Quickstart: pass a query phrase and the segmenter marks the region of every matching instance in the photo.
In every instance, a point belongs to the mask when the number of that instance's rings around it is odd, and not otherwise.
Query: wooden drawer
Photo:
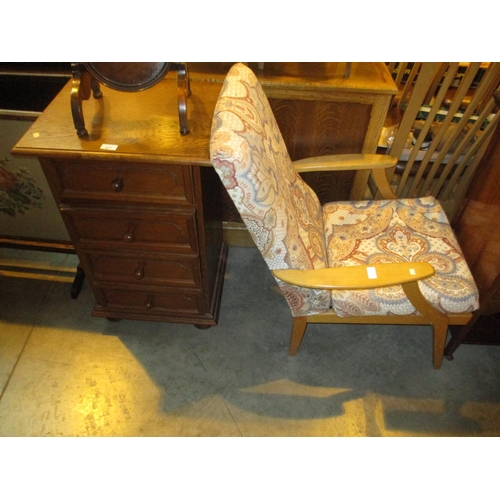
[[[175,288],[158,290],[141,288],[110,286],[103,286],[97,288],[96,298],[103,311],[120,312],[124,312],[146,316],[198,317],[204,313],[202,296],[202,292],[198,290],[194,290]]]
[[[93,282],[99,285],[105,282],[124,282],[132,284],[191,287],[200,287],[200,276],[199,261],[197,256],[136,254],[125,254],[109,252],[84,252],[83,256],[93,277]]]
[[[184,206],[191,206],[194,202],[190,168],[174,165],[155,165],[136,163],[128,163],[85,161],[75,161],[67,162],[53,159],[52,164],[54,168],[53,173],[57,180],[61,201],[94,200],[116,202],[131,202],[169,204]]]
[[[141,252],[167,251],[185,253],[196,253],[198,249],[195,226],[194,214],[160,213],[137,213],[125,211],[99,210],[74,210],[70,208],[63,208],[62,213],[72,234],[72,239],[85,248]]]

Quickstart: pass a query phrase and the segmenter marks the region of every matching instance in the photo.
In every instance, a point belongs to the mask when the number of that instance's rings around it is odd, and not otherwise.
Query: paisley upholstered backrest
[[[316,195],[301,179],[294,169],[274,116],[262,87],[251,70],[242,64],[235,64],[227,76],[216,107],[212,129],[211,150],[212,161],[235,205],[271,269],[293,267],[310,269],[324,266],[326,257],[321,207]]]
[[[295,171],[265,93],[253,72],[243,64],[235,64],[227,75],[217,103],[213,119],[210,151],[212,163],[270,269],[313,269],[326,267],[327,258],[325,245],[321,205],[316,195]],[[288,290],[287,298],[294,314],[309,314],[314,301],[322,302],[321,311],[329,308],[328,292],[307,290],[306,296],[316,296],[311,300],[303,296],[292,297],[297,290]],[[291,301],[301,305],[292,306]]]

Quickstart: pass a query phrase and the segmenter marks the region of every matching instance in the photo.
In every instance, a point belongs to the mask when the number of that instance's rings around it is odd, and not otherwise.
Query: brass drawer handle
[[[121,192],[123,189],[123,178],[118,178],[112,181],[110,186],[112,191],[117,192]]]
[[[138,268],[134,271],[134,275],[136,279],[141,280],[144,278],[144,265],[141,263],[140,263]]]
[[[144,305],[145,308],[149,310],[153,308],[153,301],[150,297],[150,299],[148,299]]]
[[[123,237],[124,241],[128,243],[131,243],[135,241],[134,228],[132,227],[130,227]]]

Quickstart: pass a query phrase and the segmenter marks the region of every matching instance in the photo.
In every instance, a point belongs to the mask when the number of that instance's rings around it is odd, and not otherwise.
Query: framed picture
[[[34,119],[16,119],[9,117],[0,117],[0,245],[7,246],[26,247],[36,249],[73,252],[74,248],[71,242],[38,160],[33,158],[11,156],[10,151],[33,123]]]

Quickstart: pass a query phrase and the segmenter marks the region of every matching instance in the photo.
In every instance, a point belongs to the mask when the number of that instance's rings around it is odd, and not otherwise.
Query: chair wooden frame
[[[418,286],[418,281],[434,275],[434,270],[429,263],[414,263],[390,264],[309,270],[272,270],[273,275],[280,280],[301,287],[330,290],[337,289],[369,289],[397,285],[401,285],[408,298],[420,315],[392,316],[360,316],[340,317],[332,310],[322,314],[294,317],[289,350],[289,355],[296,355],[307,327],[308,323],[397,324],[431,325],[433,330],[433,365],[437,370],[441,367],[449,325],[465,325],[472,317],[472,313],[452,314],[446,315],[439,311],[424,298]],[[397,199],[389,184],[387,172],[397,164],[399,158],[382,155],[358,154],[356,155],[334,155],[304,159],[293,163],[297,172],[357,170],[369,170],[380,194],[386,199]]]

